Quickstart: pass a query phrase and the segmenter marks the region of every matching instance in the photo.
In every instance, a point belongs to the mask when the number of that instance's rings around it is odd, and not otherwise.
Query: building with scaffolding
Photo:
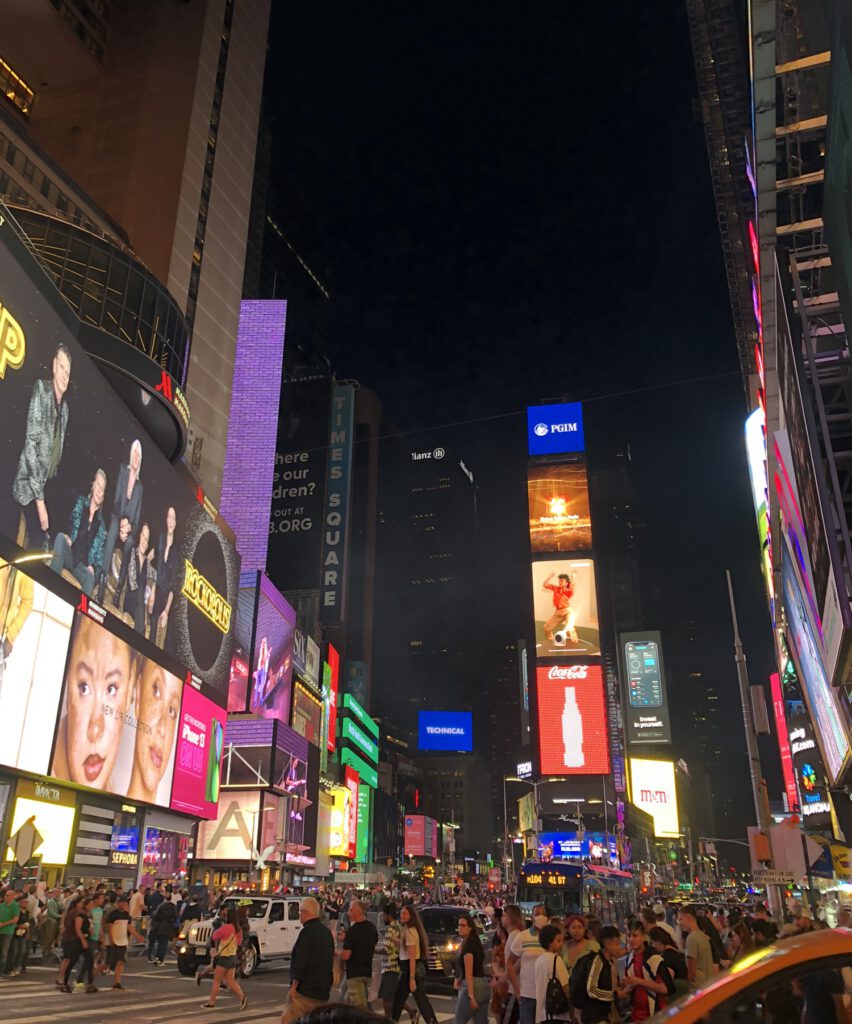
[[[849,61],[852,20],[847,3],[800,0],[687,0],[699,92],[747,406],[746,440],[770,616],[781,678],[787,683],[787,700],[805,703],[818,743],[812,756],[797,763],[799,812],[809,830],[852,835],[849,794],[852,777],[852,570],[852,378],[846,322],[852,322],[849,161],[852,91]],[[826,800],[803,783],[808,770],[832,795],[832,812],[821,819]]]

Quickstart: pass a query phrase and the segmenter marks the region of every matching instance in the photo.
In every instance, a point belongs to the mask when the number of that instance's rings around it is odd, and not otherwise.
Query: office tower
[[[2,124],[5,145],[0,146],[0,193],[7,201],[45,212],[126,246],[167,289],[178,308],[164,319],[155,310],[148,331],[136,325],[151,310],[143,282],[125,300],[115,333],[133,347],[146,348],[148,334],[160,345],[162,333],[176,332],[183,359],[177,383],[185,390],[191,411],[188,462],[215,502],[222,482],[269,13],[269,0],[204,0],[180,4],[162,0],[50,4],[40,1],[24,6],[2,2],[4,75],[17,81]],[[117,277],[107,289],[81,240],[67,249],[105,325],[109,323],[108,303],[120,289]]]

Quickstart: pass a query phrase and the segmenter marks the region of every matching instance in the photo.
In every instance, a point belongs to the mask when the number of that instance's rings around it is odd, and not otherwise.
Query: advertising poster
[[[442,750],[446,751],[463,752],[472,751],[472,713],[464,711],[459,712],[447,711],[418,711],[418,748],[422,751]]]
[[[666,689],[661,636],[658,631],[620,634],[622,661],[624,667],[627,737],[629,744],[658,743],[671,743],[671,729]]]
[[[530,545],[533,554],[589,551],[592,546],[592,538],[587,471],[585,463],[578,462],[559,465],[531,465],[528,472],[528,490]]]
[[[305,846],[305,813],[309,802],[308,791],[308,742],[294,730],[283,723],[277,723],[276,728],[274,775],[274,788],[289,795],[289,819],[287,823],[287,841],[300,847]]]
[[[228,712],[244,712],[248,709],[249,695],[249,681],[253,631],[258,599],[257,571],[241,573],[235,612],[234,641],[231,657],[227,708]]]
[[[535,560],[532,564],[532,577],[535,629],[536,657],[540,659],[575,658],[579,656],[600,656],[600,636],[593,560],[587,559]]]
[[[58,705],[60,698],[74,608],[53,594],[18,567],[0,558],[0,720],[3,724],[3,740],[0,744],[0,763],[36,774],[47,774]]]
[[[328,667],[327,680],[325,671],[323,676],[324,693],[327,697],[328,708],[327,719],[327,748],[329,753],[334,751],[336,742],[337,716],[339,689],[340,659],[337,651],[330,642],[327,646],[327,662],[325,663]]]
[[[542,405],[527,408],[528,448],[529,456],[536,456],[582,452],[584,448],[584,431],[581,402]]]
[[[329,826],[329,843],[328,854],[333,857],[348,857],[349,843],[349,808],[350,792],[348,788],[339,786],[333,788],[330,792],[332,803]]]
[[[789,728],[789,748],[794,778],[794,791],[798,791],[798,806],[807,830],[814,831],[832,828],[831,805],[826,780],[825,766],[819,750],[810,718],[803,701],[797,700],[787,703],[787,721]]]
[[[48,277],[15,237],[9,223],[0,226],[0,302],[4,318],[0,381],[0,431],[7,455],[0,463],[0,533],[21,547],[51,554],[49,565],[58,574],[214,687],[226,702],[232,640],[232,611],[238,588],[239,557],[214,508],[190,478],[170,462],[135,419],[75,337],[77,323]]]
[[[294,687],[293,700],[292,725],[293,729],[315,746],[319,747],[322,741],[323,703],[297,681]]]
[[[770,689],[773,707],[773,711],[782,769],[782,773],[788,808],[791,812],[796,811],[799,805],[786,712],[786,704],[783,693],[780,677],[778,673],[771,673],[770,678]]]
[[[573,665],[537,666],[537,683],[540,753],[540,770],[542,775],[569,775],[608,774],[610,769],[606,704],[601,665]]]
[[[404,856],[420,857],[425,856],[426,832],[426,823],[428,819],[422,815],[411,815],[404,818]]]
[[[215,817],[219,798],[226,715],[224,711],[190,685],[185,685],[180,716],[171,802],[171,809],[203,818]]]
[[[223,793],[219,802],[217,817],[213,820],[199,822],[196,844],[196,860],[237,861],[247,862],[253,851],[260,809],[260,793],[256,791]]]
[[[165,808],[170,804],[177,729],[181,708],[182,680],[146,658],[94,620],[77,611],[74,618],[63,687],[63,695],[50,774],[54,778]]]
[[[674,762],[630,758],[631,794],[632,803],[652,816],[654,820],[655,837],[660,838],[676,838],[680,835]]]
[[[44,782],[31,782],[21,778],[17,785],[15,802],[9,832],[10,837],[14,836],[21,827],[32,818],[35,827],[43,841],[37,852],[43,865],[67,865],[76,812],[75,793]],[[7,848],[6,859],[12,861],[15,855]]]
[[[285,722],[289,722],[291,698],[293,642],[296,622],[296,612],[264,575],[259,574],[259,591],[254,634],[254,653],[250,712]]]
[[[369,707],[370,701],[370,687],[369,668],[366,663],[359,661],[346,661],[345,666],[345,683],[344,692],[352,696],[364,707]]]

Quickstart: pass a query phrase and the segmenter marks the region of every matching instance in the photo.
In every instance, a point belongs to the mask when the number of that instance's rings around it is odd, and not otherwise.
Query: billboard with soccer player
[[[601,652],[594,569],[594,561],[590,558],[574,559],[537,560],[532,563],[532,575],[536,657],[542,659],[575,658],[579,656],[599,656]]]

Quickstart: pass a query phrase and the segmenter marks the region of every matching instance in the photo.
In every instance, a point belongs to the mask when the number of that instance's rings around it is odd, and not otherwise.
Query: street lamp
[[[508,886],[510,879],[509,871],[507,797],[506,782],[522,783],[532,786],[534,795],[535,814],[538,815],[538,782],[528,779],[523,779],[517,776],[503,776],[503,801],[504,817],[503,840],[504,866],[504,877],[505,885]],[[512,860],[514,866],[514,854]]]

